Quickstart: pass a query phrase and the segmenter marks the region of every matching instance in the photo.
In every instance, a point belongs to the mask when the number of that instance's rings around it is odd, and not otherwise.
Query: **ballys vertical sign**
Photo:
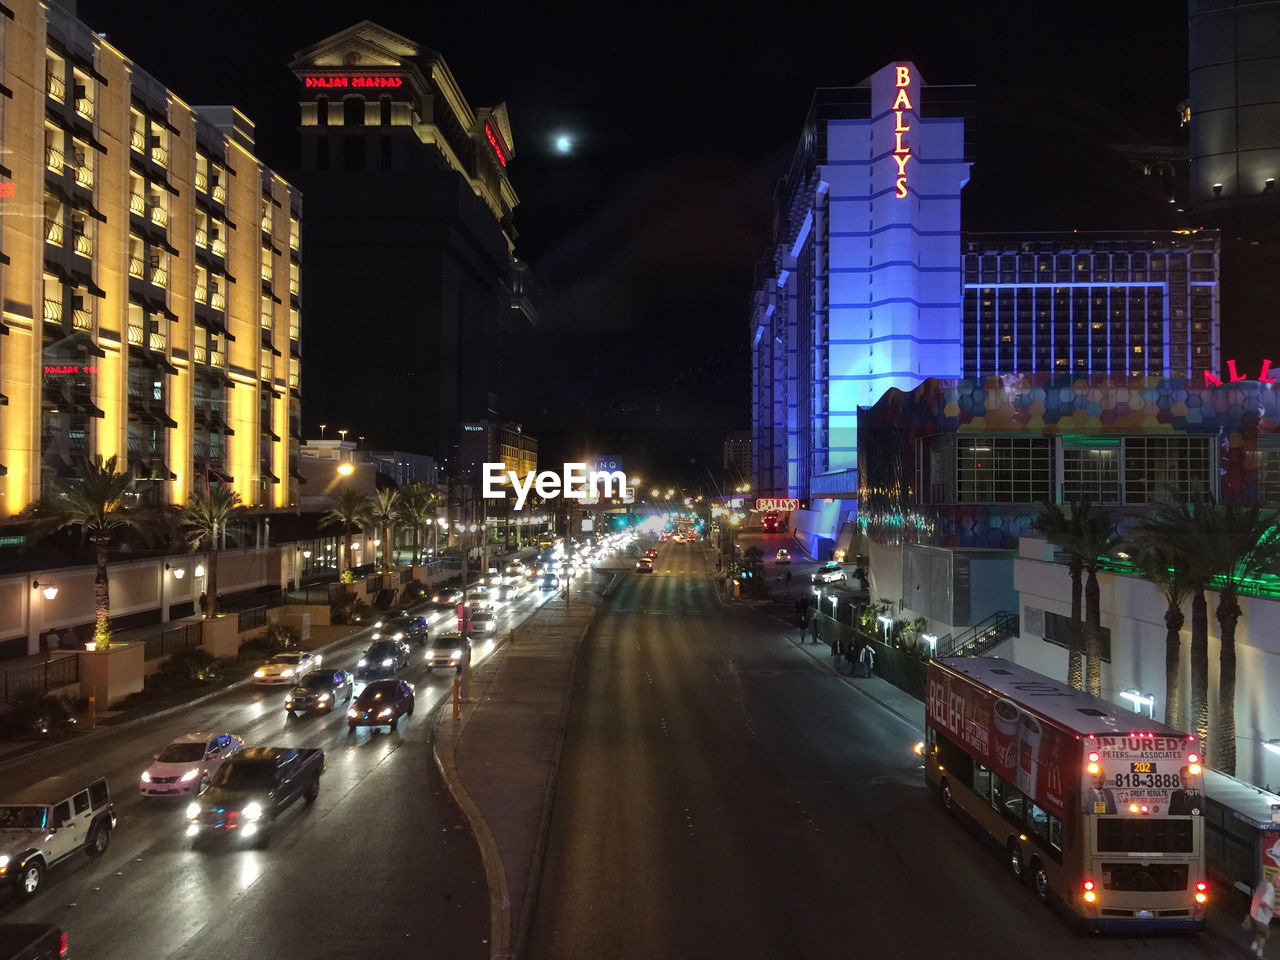
[[[914,109],[908,88],[911,82],[910,66],[906,65],[898,65],[895,69],[895,97],[891,108],[894,118],[895,145],[893,155],[897,168],[895,184],[895,198],[907,198],[907,164],[912,155],[910,145],[904,142],[904,135],[910,132],[910,126],[906,123],[904,111]]]

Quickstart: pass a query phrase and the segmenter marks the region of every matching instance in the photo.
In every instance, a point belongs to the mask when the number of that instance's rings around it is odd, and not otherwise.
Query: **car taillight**
[[[1094,903],[1096,900],[1095,883],[1091,880],[1085,880],[1083,883],[1083,899],[1088,903]]]
[[[1195,899],[1198,904],[1204,904],[1207,900],[1207,883],[1205,882],[1201,881],[1196,883],[1196,890]]]
[[[63,931],[60,935],[59,950],[59,957],[67,957],[69,952],[68,941],[68,935]]]

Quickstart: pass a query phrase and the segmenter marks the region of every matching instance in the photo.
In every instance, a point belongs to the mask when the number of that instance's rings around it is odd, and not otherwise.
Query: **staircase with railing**
[[[1004,611],[998,611],[953,638],[943,638],[938,645],[938,657],[975,657],[983,655],[1004,641],[1018,633],[1019,627],[1019,618],[1017,614]]]

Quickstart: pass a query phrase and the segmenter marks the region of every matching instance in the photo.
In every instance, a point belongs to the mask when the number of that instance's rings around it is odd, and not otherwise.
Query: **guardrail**
[[[42,663],[4,671],[3,682],[0,686],[0,698],[7,703],[19,692],[33,689],[48,693],[64,686],[79,683],[79,654],[72,655],[55,657]]]
[[[238,614],[238,632],[243,633],[266,625],[268,609],[266,605],[241,610]]]
[[[149,661],[163,658],[182,648],[201,646],[203,635],[202,621],[193,621],[176,626],[142,638],[145,648],[145,659]]]

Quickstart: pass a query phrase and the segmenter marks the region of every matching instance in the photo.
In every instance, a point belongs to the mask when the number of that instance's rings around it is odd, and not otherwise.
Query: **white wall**
[[[1237,682],[1236,705],[1238,776],[1253,783],[1275,787],[1280,783],[1280,757],[1262,748],[1263,741],[1280,738],[1280,635],[1275,628],[1280,615],[1280,601],[1242,595],[1239,602],[1243,612],[1236,629]],[[1129,708],[1117,695],[1128,688],[1156,696],[1156,719],[1164,719],[1165,600],[1154,586],[1139,578],[1100,572],[1101,624],[1110,630],[1112,663],[1102,663],[1102,697]],[[992,652],[1062,681],[1066,679],[1067,656],[1066,649],[1029,633],[1027,607],[1033,607],[1070,617],[1071,586],[1067,566],[1033,558],[1033,551],[1025,549],[1014,565],[1014,582],[1020,598],[1021,634]],[[1209,695],[1211,716],[1217,711],[1220,644],[1215,611],[1219,594],[1206,592],[1209,614]],[[1187,620],[1182,631],[1182,703],[1189,704],[1190,602],[1183,611]]]

